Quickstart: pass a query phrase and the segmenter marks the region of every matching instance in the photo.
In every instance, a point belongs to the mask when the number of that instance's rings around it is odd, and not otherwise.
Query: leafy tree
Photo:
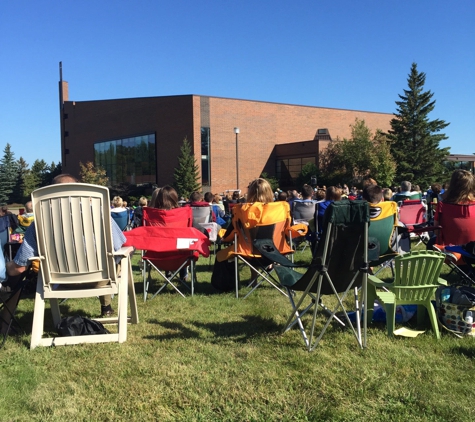
[[[404,95],[399,95],[400,101],[396,101],[397,111],[390,123],[392,127],[388,134],[391,141],[391,152],[397,164],[396,179],[399,182],[406,180],[422,186],[427,186],[439,179],[444,171],[443,162],[449,153],[449,148],[439,148],[440,141],[447,139],[445,133],[438,133],[450,124],[440,119],[430,120],[429,115],[435,107],[435,102],[432,98],[434,94],[429,91],[423,91],[426,77],[425,73],[417,71],[417,63],[413,63],[407,80],[409,88],[404,90]]]
[[[180,154],[178,158],[178,165],[174,171],[174,186],[180,198],[181,197],[189,198],[190,194],[195,191],[198,191],[202,188],[198,182],[199,178],[199,169],[196,163],[195,157],[192,153],[191,145],[186,136],[183,141],[183,144],[180,149]]]
[[[320,164],[322,175],[322,180],[327,184],[334,184],[341,183],[354,184],[359,182],[365,177],[372,177],[382,186],[390,186],[395,172],[395,165],[390,154],[388,141],[385,135],[378,129],[373,137],[371,130],[366,125],[364,120],[356,119],[354,124],[351,127],[351,139],[344,139],[341,141],[332,142],[324,152],[320,155]]]
[[[109,180],[106,174],[106,170],[99,166],[96,167],[92,162],[86,162],[86,164],[80,163],[80,178],[81,182],[103,186],[107,185]]]
[[[262,174],[261,172],[260,178],[262,178],[268,181],[271,186],[273,191],[275,192],[279,187],[279,181],[274,177],[269,175],[265,172],[263,172]]]
[[[296,186],[299,191],[301,191],[300,190],[304,184],[311,184],[311,178],[314,176],[318,176],[319,172],[318,173],[318,168],[315,163],[309,162],[303,166],[301,171],[296,180]],[[318,177],[317,180],[318,182]]]
[[[7,143],[4,150],[4,154],[0,162],[0,203],[7,203],[9,202],[16,184],[18,176],[18,168],[17,163],[14,158],[14,154],[11,150],[11,147],[9,143]]]

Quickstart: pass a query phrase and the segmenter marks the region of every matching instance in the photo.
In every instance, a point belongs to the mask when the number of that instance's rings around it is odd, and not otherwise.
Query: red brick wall
[[[234,127],[239,127],[239,187],[244,190],[250,181],[259,176],[264,169],[273,174],[274,167],[271,155],[275,144],[281,144],[313,140],[318,128],[327,128],[332,138],[350,138],[350,124],[354,124],[355,118],[364,119],[368,127],[373,131],[377,129],[388,131],[391,114],[312,107],[209,97],[210,127],[211,186],[204,189],[219,192],[236,187],[236,149]],[[75,102],[66,100],[63,112],[68,115],[64,122],[64,130],[69,135],[63,138],[62,147],[63,171],[79,176],[79,162],[94,161],[94,142],[156,133],[157,149],[157,183],[161,185],[173,183],[173,174],[184,136],[188,137],[193,146],[197,163],[201,168],[201,121],[199,96],[184,95],[177,96]],[[67,148],[70,154],[63,154]]]
[[[217,98],[210,98],[211,142],[211,163],[212,191],[221,191],[235,187],[236,181],[235,140],[234,127],[240,127],[240,132],[238,136],[239,150],[239,188],[244,189],[252,179],[257,178],[264,169],[275,144],[292,143],[313,140],[318,128],[327,128],[332,138],[349,138],[351,134],[350,124],[355,123],[355,118],[364,119],[368,127],[373,131],[380,129],[384,131],[388,131],[391,114],[289,105],[241,100]],[[327,142],[321,142],[326,146]]]

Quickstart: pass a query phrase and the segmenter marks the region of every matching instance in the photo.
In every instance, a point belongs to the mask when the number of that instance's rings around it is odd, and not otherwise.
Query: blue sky
[[[153,0],[5,1],[0,4],[0,149],[10,143],[17,159],[21,156],[31,165],[35,159],[44,159],[47,163],[60,161],[60,143],[58,98],[59,62],[63,61],[63,79],[69,82],[69,98],[76,101],[134,97],[193,94],[392,113],[396,110],[395,102],[407,86],[407,78],[412,62],[417,62],[418,70],[426,73],[425,89],[433,92],[436,103],[431,119],[441,118],[451,124],[443,131],[450,137],[440,145],[450,146],[452,153],[475,154],[474,134],[475,130],[475,2],[471,0],[400,0],[396,1],[342,0],[282,1]]]

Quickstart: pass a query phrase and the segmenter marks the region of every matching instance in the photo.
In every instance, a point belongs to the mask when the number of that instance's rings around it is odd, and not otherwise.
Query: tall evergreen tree
[[[21,156],[17,161],[17,169],[18,173],[16,183],[11,197],[11,201],[15,203],[20,203],[22,204],[29,200],[28,195],[24,195],[25,185],[25,177],[29,172],[29,167],[25,160]]]
[[[17,163],[14,158],[14,154],[11,150],[11,147],[9,143],[7,143],[4,150],[4,154],[0,162],[0,203],[6,203],[10,202],[11,196],[17,181],[18,175],[18,168]]]
[[[180,197],[188,198],[192,192],[201,190],[201,186],[198,182],[199,178],[199,169],[196,163],[195,157],[192,153],[191,145],[186,136],[183,141],[183,144],[180,149],[180,154],[178,158],[178,165],[174,171],[174,187]]]
[[[391,152],[397,164],[396,177],[397,182],[407,180],[419,185],[424,188],[436,181],[441,179],[444,172],[443,162],[449,154],[449,148],[439,148],[440,141],[447,139],[445,133],[438,133],[450,124],[440,119],[429,120],[429,115],[435,107],[435,102],[432,98],[434,94],[430,91],[423,91],[426,77],[425,73],[417,71],[417,63],[413,63],[407,80],[409,88],[404,90],[404,95],[399,95],[400,101],[396,101],[397,111],[390,123],[392,127],[388,134],[391,141]]]

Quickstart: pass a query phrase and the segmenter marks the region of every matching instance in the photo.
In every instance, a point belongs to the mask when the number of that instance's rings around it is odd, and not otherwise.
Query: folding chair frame
[[[358,288],[353,286],[361,272],[363,274],[362,291],[362,297],[363,307],[367,302],[367,284],[368,268],[367,264],[357,271],[343,293],[339,295],[328,273],[326,265],[322,264],[316,271],[306,289],[297,304],[294,303],[293,298],[290,300],[294,310],[286,322],[283,332],[287,331],[297,322],[308,351],[312,351],[316,348],[333,319],[342,325],[342,321],[335,315],[341,307],[347,323],[351,328],[360,347],[366,349],[367,341],[367,316],[365,311],[363,311],[363,330],[361,330],[361,311],[358,299]],[[329,311],[329,316],[320,333],[315,339],[316,320],[319,306],[328,312],[328,308],[324,307],[321,303],[321,288],[324,281],[328,282],[337,299],[338,303],[334,309]],[[347,312],[343,303],[352,288],[354,288],[356,311],[356,331],[350,320]],[[309,337],[305,332],[301,318],[305,314],[313,307],[314,309]],[[326,260],[328,256],[328,252],[330,237],[326,235],[323,252],[323,256]],[[312,302],[300,314],[298,310],[308,296]],[[364,233],[364,244],[367,245],[368,241],[368,225],[366,222]],[[316,295],[311,294],[311,289],[316,282],[317,284],[317,291]],[[365,246],[363,259],[366,264],[368,260],[367,249]],[[329,222],[327,227],[327,231],[331,232],[333,223]]]

